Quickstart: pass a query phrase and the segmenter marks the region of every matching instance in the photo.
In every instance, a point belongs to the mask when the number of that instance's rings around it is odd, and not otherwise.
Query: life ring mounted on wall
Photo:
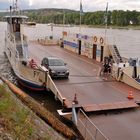
[[[104,42],[103,38],[101,36],[100,41],[100,43],[103,44]]]
[[[96,41],[97,43],[97,37],[95,35],[93,39],[95,43]]]

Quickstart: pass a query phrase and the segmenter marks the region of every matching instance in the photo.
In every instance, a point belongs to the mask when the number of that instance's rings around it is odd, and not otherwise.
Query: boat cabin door
[[[100,62],[104,61],[103,60],[103,58],[104,46],[101,46],[101,51]]]
[[[14,32],[20,32],[20,19],[18,18],[12,18],[13,31]]]
[[[97,45],[95,44],[93,44],[93,59],[97,60],[96,59],[96,55]]]
[[[78,40],[78,54],[81,55],[81,40]]]

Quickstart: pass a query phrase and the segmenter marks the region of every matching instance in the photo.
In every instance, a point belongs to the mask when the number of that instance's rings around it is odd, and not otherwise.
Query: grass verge
[[[20,102],[4,85],[0,85],[0,139],[4,139],[4,138],[8,139],[21,140],[42,140],[65,139],[55,133],[53,129],[45,125],[42,120],[41,120],[31,111]]]

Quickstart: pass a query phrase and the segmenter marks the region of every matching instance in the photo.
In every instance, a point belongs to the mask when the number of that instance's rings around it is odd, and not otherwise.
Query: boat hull
[[[29,81],[23,79],[18,77],[18,80],[17,78],[19,85],[22,85],[20,86],[25,87],[27,89],[34,91],[46,91],[47,89],[45,85],[38,85]]]

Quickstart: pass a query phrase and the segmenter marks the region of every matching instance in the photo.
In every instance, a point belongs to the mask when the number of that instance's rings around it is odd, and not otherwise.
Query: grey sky
[[[83,7],[83,11],[92,11],[105,10],[107,1],[109,4],[109,10],[135,10],[140,11],[140,0],[82,0]],[[80,5],[79,7],[80,0],[18,0],[18,5],[19,5],[21,9],[27,9],[47,8],[64,8],[68,9],[79,10]],[[8,9],[9,5],[13,3],[13,0],[0,0],[0,10],[4,9]]]

